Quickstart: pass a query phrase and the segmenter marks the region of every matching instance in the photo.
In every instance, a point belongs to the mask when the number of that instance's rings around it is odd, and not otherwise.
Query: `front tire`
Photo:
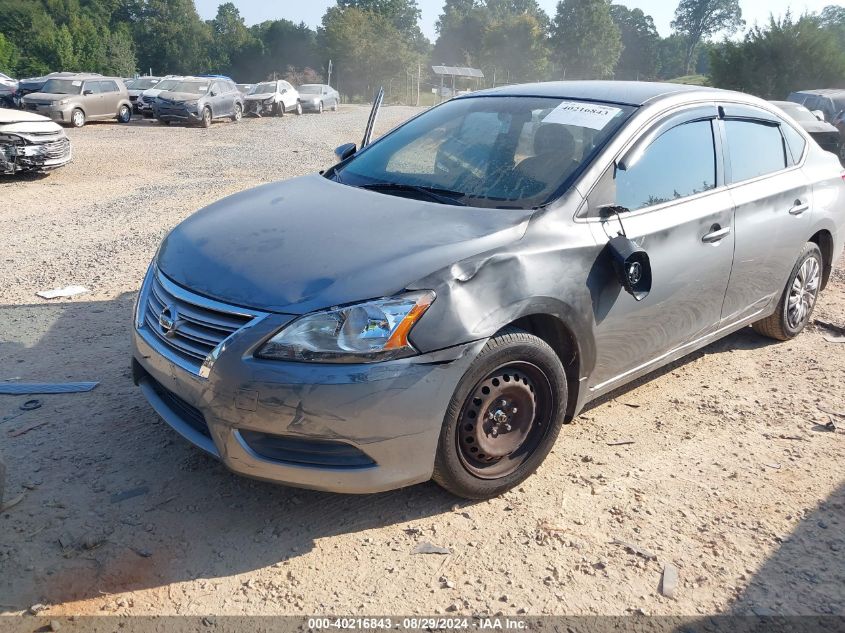
[[[71,118],[71,125],[75,128],[80,128],[84,126],[86,121],[86,118],[85,114],[82,110],[78,108],[72,111]]]
[[[823,269],[822,253],[816,243],[808,242],[803,248],[793,269],[775,312],[768,317],[752,324],[753,329],[761,335],[781,341],[790,340],[802,332],[810,320],[820,291]]]
[[[440,436],[432,479],[454,495],[470,499],[484,499],[497,496],[519,484],[537,470],[554,445],[564,419],[567,403],[567,382],[564,369],[555,351],[542,340],[521,330],[508,328],[491,338],[460,381],[448,406]]]
[[[210,128],[212,124],[212,113],[210,108],[207,105],[203,110],[200,126],[204,128]]]
[[[240,104],[236,103],[234,108],[234,112],[232,118],[233,122],[239,122],[242,118],[243,112],[243,108]]]
[[[303,114],[303,110],[302,105],[300,102],[297,102],[296,111],[297,116],[301,115]]]

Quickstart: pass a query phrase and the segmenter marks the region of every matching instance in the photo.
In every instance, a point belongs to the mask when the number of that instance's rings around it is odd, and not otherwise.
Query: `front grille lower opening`
[[[275,435],[246,430],[238,430],[239,434],[249,448],[264,459],[300,466],[320,468],[351,469],[371,468],[377,463],[361,450],[347,443],[336,441],[308,439],[299,437]]]

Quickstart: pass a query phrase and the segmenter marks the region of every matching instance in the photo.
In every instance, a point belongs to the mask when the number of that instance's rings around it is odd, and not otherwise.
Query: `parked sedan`
[[[806,107],[790,101],[772,101],[773,104],[780,108],[797,122],[819,145],[823,149],[835,154],[841,158],[845,158],[844,150],[840,130],[832,124],[818,118]]]
[[[200,125],[206,128],[210,127],[214,119],[230,118],[235,121],[240,121],[243,111],[243,97],[231,80],[220,78],[187,77],[183,79],[167,91],[162,92],[156,97],[153,107],[155,118],[163,124],[168,124],[174,121]]]
[[[325,109],[337,110],[340,103],[340,96],[338,92],[330,86],[322,84],[305,84],[298,87],[301,106],[304,111],[315,112],[322,114]]]
[[[45,83],[39,92],[29,94],[23,98],[22,107],[28,110],[40,113],[55,121],[75,127],[83,127],[87,121],[115,119],[122,123],[129,123],[132,113],[128,92],[121,78],[96,75],[75,75],[67,78],[52,78]]]
[[[152,406],[178,432],[240,474],[297,486],[358,493],[390,489],[432,479],[459,496],[485,499],[517,486],[540,466],[565,426],[592,400],[748,325],[766,337],[787,341],[803,331],[845,245],[845,182],[841,165],[771,103],[743,94],[691,86],[626,82],[557,82],[494,89],[458,97],[425,112],[357,152],[353,144],[338,149],[344,160],[327,171],[238,193],[189,217],[165,238],[142,284],[133,327],[133,377]]]
[[[15,109],[0,109],[0,174],[8,175],[21,172],[48,171],[65,165],[71,161],[72,157],[71,145],[65,133],[59,125],[40,115]]]
[[[260,116],[266,115],[281,116],[292,111],[302,115],[302,107],[299,101],[299,93],[291,84],[283,80],[279,80],[257,84],[250,93],[244,99],[245,113]]]

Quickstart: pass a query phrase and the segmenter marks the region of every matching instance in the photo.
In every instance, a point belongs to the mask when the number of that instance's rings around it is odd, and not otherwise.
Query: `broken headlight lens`
[[[310,314],[297,319],[285,327],[265,344],[257,354],[258,358],[293,361],[350,363],[363,363],[397,359],[417,354],[417,350],[409,343],[408,336],[412,328],[436,298],[433,291],[419,291],[392,297]]]

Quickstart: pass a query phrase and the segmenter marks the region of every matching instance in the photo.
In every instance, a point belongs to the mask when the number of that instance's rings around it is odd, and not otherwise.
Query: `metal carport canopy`
[[[458,67],[438,65],[432,67],[434,74],[440,76],[464,77],[477,78],[484,78],[484,73],[479,69],[467,67]]]

